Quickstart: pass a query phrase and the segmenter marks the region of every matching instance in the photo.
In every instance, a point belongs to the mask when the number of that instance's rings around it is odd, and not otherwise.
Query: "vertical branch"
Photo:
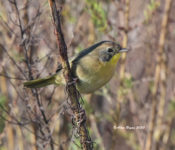
[[[121,107],[123,96],[124,95],[119,92],[124,88],[123,84],[123,80],[124,78],[125,68],[126,54],[122,53],[121,56],[121,63],[119,72],[120,82],[120,88],[117,92],[117,97],[118,95],[117,99],[118,101],[116,105],[115,116],[114,116],[116,124],[117,126],[119,123],[120,117]],[[130,6],[130,0],[125,0],[125,4],[124,19],[123,37],[123,39],[122,47],[127,47],[128,39],[129,22],[129,18]],[[114,133],[114,136],[112,137],[113,143],[111,147],[113,147],[110,149],[114,149],[116,140],[117,132],[116,130]]]
[[[89,150],[93,149],[93,145],[86,126],[86,121],[84,121],[79,124],[80,121],[79,117],[79,113],[80,113],[82,109],[79,102],[80,95],[76,89],[75,84],[73,84],[73,80],[72,73],[69,62],[68,63],[67,49],[66,42],[65,44],[64,38],[61,27],[60,16],[60,11],[57,10],[56,4],[55,0],[49,0],[50,7],[52,12],[52,15],[56,31],[56,35],[59,47],[59,50],[61,58],[62,65],[64,69],[64,74],[63,72],[67,85],[67,89],[68,95],[70,99],[71,103],[71,108],[75,117],[75,122],[76,120],[78,130],[80,135],[80,140],[83,150]]]
[[[7,124],[5,130],[6,130],[7,140],[8,145],[8,149],[14,149],[14,139],[13,128],[11,124]],[[2,93],[2,94],[6,96],[7,99],[8,97],[8,93],[7,82],[5,77],[1,76],[0,79],[0,84],[1,82],[0,86],[0,90]],[[0,112],[2,115],[3,109],[2,111],[0,107]],[[7,106],[9,102],[8,100],[5,105]],[[11,120],[10,116],[8,119]],[[2,96],[1,94],[0,96]],[[1,119],[1,115],[0,117]]]
[[[162,20],[162,24],[159,43],[160,59],[160,68],[161,66],[160,75],[160,100],[159,104],[158,109],[159,110],[157,116],[157,130],[156,128],[157,134],[156,133],[157,138],[156,141],[157,139],[156,148],[159,144],[158,143],[159,140],[160,142],[160,138],[163,132],[162,132],[161,128],[163,124],[163,119],[165,104],[166,92],[166,88],[167,70],[167,60],[166,55],[164,49],[165,41],[167,30],[168,19],[171,5],[172,1],[173,0],[167,0],[166,2],[164,15]]]
[[[125,3],[124,21],[125,25],[124,23],[123,33],[124,31],[123,35],[124,33],[123,38],[123,42],[122,47],[127,47],[128,38],[129,22],[129,18],[130,4],[130,0],[126,0]],[[125,67],[126,55],[127,54],[123,53],[121,55],[121,63],[119,72],[120,76],[120,87],[122,90],[123,86],[123,82],[125,70]],[[117,125],[118,123],[118,122],[120,114],[121,104],[122,99],[122,95],[121,93],[120,95],[118,91],[118,99],[119,102],[116,107],[117,113],[116,111],[117,116],[116,114],[117,118]]]
[[[162,20],[160,36],[158,48],[157,63],[155,71],[154,84],[152,95],[153,99],[152,100],[152,108],[151,119],[149,125],[149,131],[147,137],[146,146],[146,150],[151,150],[152,143],[156,117],[157,115],[156,111],[156,107],[158,102],[157,96],[158,88],[159,83],[160,85],[160,100],[159,107],[158,118],[157,122],[160,126],[162,124],[164,111],[165,102],[166,90],[166,67],[167,69],[166,62],[166,55],[164,49],[166,34],[167,30],[168,18],[172,1],[171,0],[167,0],[166,2],[165,0],[165,9]],[[158,137],[160,138],[159,134]]]
[[[16,130],[16,132],[18,139],[18,145],[20,150],[24,150],[24,140],[22,134],[22,132],[20,126],[18,126]]]
[[[126,0],[125,8],[124,17],[125,26],[123,31],[124,31],[123,41],[122,45],[123,47],[127,47],[128,37],[129,23],[129,19],[130,5],[130,0]],[[120,74],[120,79],[123,80],[124,76],[125,68],[126,54],[127,53],[122,53],[121,55],[121,59]]]

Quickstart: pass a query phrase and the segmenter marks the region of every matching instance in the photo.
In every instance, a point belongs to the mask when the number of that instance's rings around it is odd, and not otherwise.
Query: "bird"
[[[73,78],[77,79],[75,84],[77,89],[80,93],[87,94],[92,93],[104,86],[104,85],[110,81],[110,80],[114,75],[116,68],[116,66],[118,62],[122,52],[126,52],[129,51],[125,48],[123,48],[117,43],[112,41],[104,40],[106,41],[101,41],[81,51],[76,55],[69,61],[70,63],[71,69],[73,76]],[[66,83],[63,73],[64,68],[60,64],[56,72],[52,75],[44,78],[31,80],[26,82],[24,82],[24,87],[31,88],[39,88],[54,84],[59,86],[60,85],[65,85]]]

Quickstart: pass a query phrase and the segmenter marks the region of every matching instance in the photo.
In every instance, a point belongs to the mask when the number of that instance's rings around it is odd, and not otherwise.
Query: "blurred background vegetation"
[[[61,0],[58,5],[61,9],[62,17],[62,25],[66,42],[68,47],[68,54],[70,57],[85,48],[93,44],[102,40],[112,40],[120,43],[129,49],[128,55],[123,55],[116,69],[116,73],[112,80],[104,87],[95,93],[88,95],[82,95],[83,99],[82,104],[86,111],[89,132],[94,143],[94,150],[175,150],[175,144],[175,50],[174,50],[175,44],[175,2],[172,0],[82,0]],[[46,76],[55,73],[59,60],[59,56],[56,38],[52,19],[48,1],[22,0],[0,0],[0,150],[44,150],[42,149],[76,150],[81,149],[78,136],[71,120],[71,113],[67,104],[67,99],[64,87],[60,87],[50,86],[36,90],[26,89],[22,86],[24,81]]]

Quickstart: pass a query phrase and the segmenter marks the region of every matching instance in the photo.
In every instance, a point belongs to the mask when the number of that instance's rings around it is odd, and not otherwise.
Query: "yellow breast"
[[[77,87],[81,94],[82,93],[91,93],[102,87],[104,85],[111,79],[114,74],[117,62],[118,62],[120,55],[118,54],[114,56],[113,57],[109,62],[103,62],[99,60],[99,57],[100,56],[91,54],[81,59],[77,65],[76,72],[76,74],[79,79],[78,84],[77,82]]]

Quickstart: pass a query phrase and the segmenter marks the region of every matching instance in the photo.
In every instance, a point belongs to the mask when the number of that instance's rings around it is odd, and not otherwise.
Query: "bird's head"
[[[120,56],[120,53],[129,51],[125,48],[122,48],[119,44],[111,41],[107,41],[105,42],[98,47],[99,51],[99,56],[101,61],[103,62],[107,62],[111,60],[112,59],[119,58],[116,56]]]

